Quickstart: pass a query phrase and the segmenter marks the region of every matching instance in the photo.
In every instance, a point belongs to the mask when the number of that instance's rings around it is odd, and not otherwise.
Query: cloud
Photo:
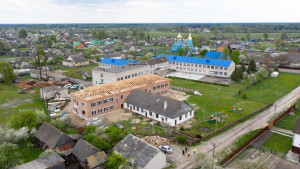
[[[111,1],[103,0],[88,0],[90,1],[75,0],[0,0],[1,7],[0,14],[0,24],[7,23],[211,23],[220,22],[224,23],[241,22],[300,22],[298,11],[298,6],[300,6],[300,1],[296,0],[289,0],[285,1],[277,0],[251,0],[253,1],[241,0],[182,0],[115,0]]]

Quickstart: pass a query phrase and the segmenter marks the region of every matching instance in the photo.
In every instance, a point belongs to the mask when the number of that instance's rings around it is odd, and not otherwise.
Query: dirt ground
[[[119,121],[128,120],[132,118],[132,116],[133,118],[132,113],[128,112],[126,113],[124,109],[121,109],[114,111],[106,114],[102,116],[99,116],[99,119],[106,120],[109,122],[115,122]]]
[[[184,92],[170,89],[169,91],[169,95],[167,97],[171,98],[176,100],[183,101],[189,98],[189,95],[188,95]]]
[[[2,104],[0,104],[0,108],[5,108],[10,107],[14,108],[22,104],[24,104],[28,103],[32,101],[31,99],[19,100],[21,99],[12,99],[14,100],[10,100]]]

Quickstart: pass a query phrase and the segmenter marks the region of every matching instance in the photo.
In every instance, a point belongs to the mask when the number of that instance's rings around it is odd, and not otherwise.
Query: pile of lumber
[[[40,88],[42,88],[50,86],[58,85],[58,82],[54,81],[49,81],[45,82],[42,82],[38,83],[37,87]]]
[[[35,80],[29,79],[28,80],[22,81],[17,85],[18,88],[23,89],[32,89],[36,86],[37,82]]]
[[[161,145],[170,145],[171,142],[173,142],[169,139],[163,137],[157,136],[147,136],[141,139],[145,141],[148,143],[156,147],[157,147]]]

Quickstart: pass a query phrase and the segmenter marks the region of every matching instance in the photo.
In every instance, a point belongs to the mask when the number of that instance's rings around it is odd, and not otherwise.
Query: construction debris
[[[44,88],[45,87],[57,85],[62,86],[66,84],[70,84],[70,82],[68,81],[57,82],[57,81],[40,82],[36,82],[38,81],[31,79],[27,79],[29,80],[21,81],[17,86],[18,88],[23,89],[32,89],[36,87],[40,88]]]
[[[31,94],[36,94],[37,92],[33,90],[32,90],[27,93]]]
[[[161,145],[171,145],[169,144],[173,141],[172,140],[158,136],[147,136],[141,139],[156,147],[160,146]]]
[[[36,86],[37,82],[35,80],[29,79],[28,80],[22,81],[17,85],[18,88],[23,89],[32,89]]]

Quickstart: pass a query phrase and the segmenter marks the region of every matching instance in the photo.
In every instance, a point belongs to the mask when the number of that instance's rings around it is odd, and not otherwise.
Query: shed
[[[59,98],[67,98],[68,96],[68,89],[66,88],[64,88],[60,86],[46,86],[48,87],[41,88],[40,91],[40,97],[44,99]]]
[[[159,150],[159,149],[131,134],[129,134],[115,146],[114,149],[115,152],[120,154],[123,156],[131,158],[134,160],[135,164],[138,168],[149,169],[160,169],[165,167],[166,165],[166,155]]]

